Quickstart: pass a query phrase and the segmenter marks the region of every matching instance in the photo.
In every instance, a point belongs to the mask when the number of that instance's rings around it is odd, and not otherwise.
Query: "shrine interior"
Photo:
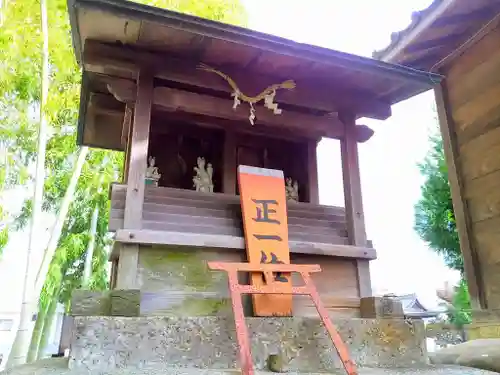
[[[234,178],[235,186],[223,187],[224,177],[228,175],[236,176],[237,165],[243,165],[282,170],[286,178],[290,178],[298,183],[299,189],[299,202],[309,202],[307,182],[307,140],[292,140],[275,138],[259,134],[234,133],[235,158],[231,163],[224,165],[224,152],[228,138],[228,132],[214,120],[214,125],[200,126],[187,116],[168,116],[161,112],[157,112],[152,114],[151,125],[151,132],[148,155],[155,158],[155,164],[161,174],[157,186],[182,189],[194,190],[193,177],[195,173],[193,169],[197,164],[197,158],[202,157],[212,165],[214,172],[213,177],[214,193],[238,193],[238,186]],[[239,124],[229,124],[234,128]]]

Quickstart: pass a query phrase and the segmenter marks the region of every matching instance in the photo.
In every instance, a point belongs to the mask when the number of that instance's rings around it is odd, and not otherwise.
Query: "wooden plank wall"
[[[141,247],[139,254],[138,279],[138,286],[141,290],[141,314],[145,315],[192,316],[205,315],[232,316],[226,275],[222,272],[210,271],[206,265],[207,261],[245,262],[245,252],[225,249],[196,248],[165,246],[155,246],[153,247]],[[291,263],[304,264],[321,264],[322,272],[312,275],[322,301],[332,317],[359,317],[360,303],[356,272],[356,261],[351,259],[318,255],[291,254]],[[293,316],[318,316],[315,307],[308,296],[293,296]],[[250,296],[243,296],[244,309],[247,316],[252,316],[251,300]],[[240,283],[248,284],[248,275],[239,274]],[[299,275],[293,275],[294,285],[302,285]]]
[[[500,309],[500,47],[500,28],[497,27],[451,63],[443,72],[447,77],[444,87],[449,115],[449,126],[454,147],[456,151],[456,165],[458,177],[461,182],[461,197],[464,204],[464,218],[467,222],[469,239],[472,255],[477,257],[474,276],[469,273],[468,278],[477,278],[482,302],[483,308]]]
[[[227,235],[243,237],[240,202],[239,197],[222,194],[205,194],[187,190],[158,187],[147,187],[144,200],[142,228],[147,230]],[[303,203],[290,203],[288,207],[289,240],[344,245],[348,245],[344,209],[339,207],[320,206]],[[111,206],[109,226],[110,232],[123,228],[123,222],[125,203],[125,185],[113,185],[111,197]]]

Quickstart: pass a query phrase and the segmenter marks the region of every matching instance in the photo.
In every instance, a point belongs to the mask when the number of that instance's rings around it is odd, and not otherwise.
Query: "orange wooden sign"
[[[290,255],[288,241],[288,233],[287,212],[284,177],[282,171],[239,165],[238,170],[238,177],[247,255],[248,261],[252,263],[290,264]],[[292,295],[260,295],[252,295],[254,315],[259,316],[292,316]],[[284,286],[292,287],[291,274],[273,274],[273,282],[282,284]],[[251,277],[251,285],[260,286],[265,284],[262,273],[253,273]]]

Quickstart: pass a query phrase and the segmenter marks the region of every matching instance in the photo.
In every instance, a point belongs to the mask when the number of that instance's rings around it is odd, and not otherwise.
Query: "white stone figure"
[[[285,188],[286,196],[287,201],[299,202],[299,198],[298,183],[297,181],[293,181],[292,178],[288,177],[287,179],[286,177],[286,184]]]
[[[152,184],[156,186],[158,185],[158,182],[161,177],[161,175],[158,170],[158,167],[155,166],[155,159],[153,156],[149,156],[148,161],[148,167],[147,167],[145,176],[147,180],[151,181]]]
[[[201,157],[197,157],[197,166],[193,167],[197,175],[193,177],[194,188],[195,186],[196,191],[201,192],[208,192],[213,193],[214,187],[212,177],[213,179],[213,167],[210,162],[205,169],[205,162],[206,164],[205,158]]]

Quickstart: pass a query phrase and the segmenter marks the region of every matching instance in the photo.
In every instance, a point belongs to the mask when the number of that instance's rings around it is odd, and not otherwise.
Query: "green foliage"
[[[422,239],[426,242],[432,250],[442,255],[447,266],[461,272],[462,278],[454,296],[448,315],[449,321],[459,327],[471,322],[471,309],[470,298],[466,282],[464,278],[464,268],[454,213],[448,177],[448,171],[445,159],[443,144],[440,135],[433,135],[430,139],[431,149],[424,161],[419,166],[425,180],[421,190],[422,196],[415,208],[415,229]]]
[[[419,165],[421,173],[425,176],[425,181],[421,191],[422,195],[421,198],[415,207],[415,229],[421,238],[428,243],[430,248],[443,256],[447,266],[463,273],[463,260],[460,248],[448,178],[448,172],[441,137],[434,135],[430,140],[432,147],[424,162]]]
[[[462,328],[463,326],[472,322],[470,297],[467,284],[465,280],[461,280],[453,299],[453,305],[450,309],[448,313],[448,317],[451,323],[455,324],[457,327]]]
[[[8,242],[9,236],[9,230],[8,226],[6,226],[2,229],[0,229],[0,256],[2,255],[3,251],[3,250],[6,246]]]
[[[0,181],[0,194],[4,189],[33,183],[32,168],[36,160],[37,135],[41,86],[41,48],[42,42],[40,8],[38,0],[24,0],[7,2],[2,9],[4,22],[0,29],[0,157]],[[40,297],[40,308],[45,311],[54,298],[67,304],[74,289],[80,287],[83,272],[85,252],[89,239],[89,230],[93,209],[97,205],[99,213],[94,254],[92,264],[93,272],[89,288],[102,290],[108,287],[106,270],[111,240],[107,230],[109,212],[108,195],[109,184],[120,179],[123,157],[121,153],[103,150],[92,150],[87,157],[66,221]],[[66,0],[48,0],[50,85],[46,113],[49,135],[46,154],[43,210],[57,214],[69,182],[78,152],[76,141],[76,129],[81,73],[73,54]],[[239,1],[217,0],[148,0],[140,2],[233,24],[245,25],[247,16]],[[33,200],[29,199],[25,203],[12,228],[16,230],[24,228],[30,220]],[[7,242],[9,227],[0,225],[0,252]],[[1,225],[10,213],[0,212]]]
[[[6,224],[7,217],[2,206],[0,206],[0,258],[8,242],[9,236],[9,227],[7,223]]]
[[[213,20],[239,26],[247,26],[248,17],[245,8],[239,1],[223,0],[200,1],[192,0],[132,0],[135,2],[158,7]]]

